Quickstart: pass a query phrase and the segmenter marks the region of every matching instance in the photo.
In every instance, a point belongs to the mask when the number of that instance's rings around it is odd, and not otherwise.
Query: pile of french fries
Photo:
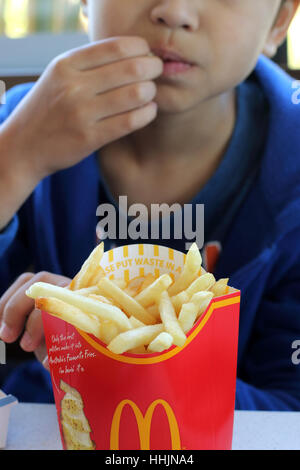
[[[187,338],[187,334],[207,308],[212,298],[226,294],[228,290],[228,278],[216,281],[215,277],[203,269],[201,255],[196,244],[192,244],[186,256],[184,267],[180,275],[173,281],[169,274],[163,274],[158,277],[151,274],[135,278],[126,283],[122,278],[110,280],[101,266],[101,261],[104,251],[104,243],[100,243],[92,252],[68,287],[59,287],[51,284],[40,282],[33,284],[26,292],[28,297],[35,299],[35,307],[69,323],[83,331],[92,334],[106,344],[108,349],[115,354],[129,353],[142,354],[162,352],[174,345],[183,347]]]

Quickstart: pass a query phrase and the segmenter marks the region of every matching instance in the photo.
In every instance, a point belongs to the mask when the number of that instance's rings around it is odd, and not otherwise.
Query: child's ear
[[[292,20],[295,15],[300,2],[300,0],[285,0],[282,5],[276,19],[274,24],[270,32],[264,47],[263,53],[268,57],[272,57],[276,54],[278,47],[282,44],[285,39],[289,27]]]

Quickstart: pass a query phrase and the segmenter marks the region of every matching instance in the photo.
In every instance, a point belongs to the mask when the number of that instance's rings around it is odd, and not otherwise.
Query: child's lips
[[[170,61],[186,63],[192,64],[190,60],[182,55],[174,51],[164,48],[152,48],[151,50],[153,54],[161,58],[161,60],[166,61]]]
[[[163,72],[162,76],[168,76],[181,74],[190,70],[194,68],[195,64],[184,58],[179,54],[173,51],[163,48],[151,48],[151,54],[158,56],[162,60],[164,64]]]
[[[193,68],[193,65],[187,63],[175,61],[164,61],[163,76],[170,76],[176,74],[180,74],[188,71]]]

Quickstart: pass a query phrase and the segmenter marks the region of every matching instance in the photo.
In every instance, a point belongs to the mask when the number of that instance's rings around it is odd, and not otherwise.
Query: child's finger
[[[84,71],[93,69],[109,63],[121,60],[130,57],[135,57],[141,55],[145,55],[149,54],[150,50],[148,43],[144,38],[137,36],[124,36],[118,37],[108,38],[100,42],[98,41],[92,44],[85,45],[70,51],[63,57],[66,57],[69,65],[75,70]]]
[[[141,57],[139,58],[133,58],[107,65],[101,68],[101,71],[96,70],[90,71],[85,73],[85,86],[88,93],[86,95],[89,99],[89,94],[95,100],[95,96],[132,84],[148,80],[154,80],[162,74],[163,70],[163,61],[157,57]]]
[[[25,295],[26,290],[35,282],[44,281],[55,285],[66,286],[70,281],[70,279],[62,276],[46,272],[40,272],[32,277],[31,279],[20,286],[8,299],[3,308],[1,328],[0,331],[0,338],[6,342],[10,343],[16,340],[21,333],[25,323],[27,316],[31,313],[34,308],[34,300]]]
[[[157,106],[153,101],[143,106],[130,111],[109,117],[103,120],[97,121],[95,128],[94,134],[91,135],[91,140],[95,148],[97,148],[115,140],[125,136],[145,126],[157,117]]]
[[[22,331],[26,318],[34,308],[34,300],[29,298],[25,294],[26,291],[34,281],[35,277],[34,275],[31,279],[18,287],[10,296],[6,296],[7,300],[3,307],[0,335],[1,339],[9,343],[15,341]]]
[[[22,286],[10,297],[5,306],[3,311],[1,327],[0,334],[0,338],[4,341],[8,343],[15,341],[20,334],[22,330],[27,317],[34,308],[34,300],[30,299],[27,300],[25,294],[26,289],[30,286],[30,281]]]
[[[95,97],[91,101],[89,108],[92,115],[95,121],[98,121],[102,119],[129,111],[143,106],[155,98],[157,90],[155,83],[150,81],[144,81],[139,83],[126,86]]]
[[[34,353],[37,358],[43,365],[48,371],[49,369],[49,365],[47,353],[47,349],[44,337],[43,339],[39,345],[34,351]]]
[[[0,299],[0,324],[3,313],[4,308],[9,299],[13,296],[18,289],[27,282],[34,277],[34,273],[27,272],[29,273],[24,273],[20,276],[17,279],[10,287],[2,296]]]
[[[29,352],[35,351],[39,346],[43,340],[44,334],[41,311],[35,308],[30,314],[27,320],[26,325],[25,331],[21,339],[20,344],[21,347],[24,351]]]

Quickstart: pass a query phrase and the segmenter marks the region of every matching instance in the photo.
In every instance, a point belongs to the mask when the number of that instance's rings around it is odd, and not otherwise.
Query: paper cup
[[[100,340],[43,311],[43,317],[51,375],[61,436],[64,449],[101,449],[108,450],[127,449],[131,450],[140,449],[231,449],[235,397],[240,291],[230,288],[227,295],[213,299],[207,309],[187,336],[187,341],[183,347],[174,346],[161,353],[139,355],[126,353],[119,355],[110,352]],[[130,279],[150,272],[158,276],[168,272],[174,279],[181,273],[186,254],[157,245],[129,245],[105,252],[101,264],[108,277]]]

